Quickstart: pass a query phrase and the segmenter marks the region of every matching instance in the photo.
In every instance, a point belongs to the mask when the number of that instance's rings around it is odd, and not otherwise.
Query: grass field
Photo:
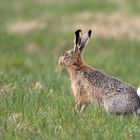
[[[140,13],[140,1],[138,0],[133,1],[129,0],[120,1],[110,0],[86,0],[72,0],[70,1],[60,0],[4,0],[4,1],[0,0],[0,140],[56,140],[105,140],[140,140],[140,117],[132,116],[110,116],[101,108],[89,106],[86,111],[82,114],[75,113],[74,108],[75,104],[71,92],[69,77],[65,69],[60,73],[57,64],[58,57],[66,50],[73,47],[73,34],[76,29],[80,28],[84,30],[93,29],[93,35],[88,46],[85,51],[84,55],[85,61],[89,64],[121,79],[131,84],[136,87],[140,86]]]

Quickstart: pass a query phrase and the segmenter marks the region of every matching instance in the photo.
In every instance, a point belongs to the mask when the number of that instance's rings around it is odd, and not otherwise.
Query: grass
[[[0,74],[0,140],[45,139],[70,139],[78,139],[85,140],[90,139],[101,140],[105,139],[110,140],[112,139],[117,140],[140,139],[140,117],[130,116],[109,116],[104,109],[97,107],[89,106],[84,114],[77,114],[74,110],[75,103],[71,92],[69,76],[64,69],[60,75],[57,65],[57,59],[64,51],[72,47],[73,41],[73,23],[80,22],[74,18],[72,20],[68,17],[71,17],[78,13],[86,11],[95,13],[96,12],[100,12],[110,14],[117,12],[121,12],[127,15],[135,16],[139,15],[139,0],[133,3],[129,0],[125,0],[122,4],[116,3],[110,0],[105,1],[101,0],[92,1],[88,0],[74,1],[67,2],[63,0],[53,2],[50,0],[43,4],[43,0],[25,0],[23,1],[13,0],[11,4],[10,0],[1,1],[0,8]],[[140,56],[140,40],[136,39],[132,39],[125,36],[118,38],[108,37],[110,38],[96,37],[93,36],[84,54],[85,61],[93,66],[103,70],[128,82],[137,88],[140,83],[140,62],[139,64]],[[34,20],[44,24],[43,28],[37,28],[29,29],[25,33],[23,29],[20,33],[19,29],[14,31],[10,31],[6,28],[16,23],[29,22]],[[64,27],[63,31],[58,29]]]

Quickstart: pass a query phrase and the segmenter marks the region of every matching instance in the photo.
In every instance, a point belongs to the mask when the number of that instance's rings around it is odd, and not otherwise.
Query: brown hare
[[[99,70],[90,66],[86,65],[83,60],[82,53],[83,55],[83,50],[87,44],[91,35],[92,31],[90,30],[82,36],[81,35],[81,30],[76,30],[75,35],[74,48],[70,50],[65,52],[59,59],[59,65],[64,66],[68,71],[70,75],[71,79],[71,84],[73,92],[76,102],[76,106],[75,106],[78,111],[83,112],[85,108],[89,103],[96,104],[102,104],[107,112],[110,114],[124,114],[137,113],[140,107],[140,87],[136,92],[136,89],[132,86],[114,77],[110,76]]]

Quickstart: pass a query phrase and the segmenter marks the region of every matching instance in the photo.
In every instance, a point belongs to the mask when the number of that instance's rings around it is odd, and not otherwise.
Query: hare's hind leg
[[[111,98],[109,98],[104,102],[104,106],[106,110],[109,114],[131,114],[136,111],[137,113],[137,109],[139,106],[139,100],[136,100],[138,99],[134,97],[136,96],[132,97],[134,96],[130,96],[130,94],[123,94],[119,95],[119,94]]]

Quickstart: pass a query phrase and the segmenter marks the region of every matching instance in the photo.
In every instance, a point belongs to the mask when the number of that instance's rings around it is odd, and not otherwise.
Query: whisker
[[[60,64],[57,65],[58,75],[60,76],[61,75],[62,67],[61,68]]]

